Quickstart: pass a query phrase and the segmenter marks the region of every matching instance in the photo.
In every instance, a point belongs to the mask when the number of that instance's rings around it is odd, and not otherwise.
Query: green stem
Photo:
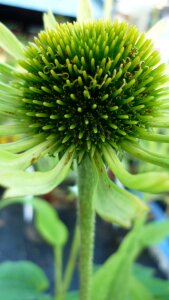
[[[91,300],[91,291],[92,269],[93,265],[92,263],[93,259],[94,237],[95,224],[94,199],[94,194],[97,183],[97,174],[93,163],[88,156],[83,159],[81,163],[78,167],[78,183],[79,193],[78,212],[79,216],[80,236],[80,300]]]
[[[74,270],[77,259],[77,257],[79,250],[79,227],[80,226],[76,225],[74,233],[74,235],[71,247],[68,263],[65,271],[64,280],[64,284],[63,282],[64,288],[64,292],[66,292],[69,288],[72,278],[72,277]]]
[[[60,246],[54,248],[54,254],[55,272],[55,299],[58,300],[64,300],[63,288],[62,279],[62,259],[63,251],[62,247],[58,247]]]

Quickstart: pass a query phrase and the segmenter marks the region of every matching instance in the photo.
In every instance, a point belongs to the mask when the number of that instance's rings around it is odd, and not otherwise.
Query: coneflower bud
[[[45,138],[54,138],[60,151],[66,151],[71,145],[75,145],[77,158],[82,156],[87,152],[94,154],[96,150],[100,151],[103,145],[109,144],[116,149],[122,140],[139,138],[140,129],[146,129],[150,127],[151,122],[158,114],[160,99],[166,93],[165,88],[161,88],[168,78],[164,73],[164,65],[159,63],[159,53],[153,49],[152,40],[145,40],[145,34],[140,34],[137,29],[124,23],[96,21],[82,24],[78,23],[57,24],[55,29],[44,31],[31,43],[25,48],[24,59],[20,63],[25,72],[16,72],[17,79],[13,84],[20,92],[20,107],[19,111],[21,125],[28,125],[33,134],[38,133],[43,133]]]

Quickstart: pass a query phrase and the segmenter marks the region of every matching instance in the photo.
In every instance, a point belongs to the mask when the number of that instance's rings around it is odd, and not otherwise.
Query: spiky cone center
[[[16,74],[17,78],[15,85],[21,92],[21,107],[20,112],[22,116],[21,121],[29,126],[33,133],[43,132],[45,138],[53,137],[57,143],[57,147],[63,151],[74,144],[77,156],[89,152],[93,155],[96,149],[100,151],[102,145],[108,143],[116,149],[122,140],[139,138],[137,128],[149,128],[149,121],[157,116],[159,107],[158,102],[165,92],[161,87],[167,80],[164,74],[164,65],[159,64],[160,58],[158,52],[153,50],[152,42],[145,39],[145,35],[140,33],[136,28],[130,26],[125,23],[96,21],[82,24],[76,23],[57,24],[55,29],[41,32],[35,40],[26,47],[24,54],[25,58],[19,63],[25,70]]]

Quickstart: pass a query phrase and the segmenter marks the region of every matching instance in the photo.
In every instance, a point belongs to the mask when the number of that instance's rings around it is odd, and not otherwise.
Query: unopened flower
[[[165,66],[161,64],[158,51],[154,50],[151,40],[147,40],[136,28],[125,23],[94,21],[93,22],[56,24],[53,28],[42,32],[22,50],[17,42],[12,42],[19,47],[19,52],[15,51],[14,56],[18,58],[19,69],[14,70],[6,64],[6,72],[10,82],[9,86],[4,83],[0,83],[1,97],[0,112],[5,115],[12,121],[11,125],[0,126],[0,134],[17,135],[17,142],[1,145],[1,165],[6,164],[6,168],[0,179],[0,183],[11,188],[7,194],[12,195],[34,194],[45,193],[50,190],[64,178],[74,159],[80,164],[86,155],[89,155],[101,178],[105,172],[104,163],[108,164],[117,177],[128,187],[150,192],[168,191],[169,176],[164,170],[159,176],[159,172],[150,172],[147,180],[147,174],[131,175],[123,167],[118,157],[118,153],[127,153],[154,164],[164,167],[169,167],[169,159],[160,155],[148,152],[139,145],[139,140],[144,139],[155,141],[168,142],[169,137],[154,133],[154,128],[168,127],[168,89],[166,85],[168,78],[165,74]],[[43,156],[57,154],[62,157],[54,169],[45,173],[36,172],[31,175],[17,169],[24,170]],[[135,207],[130,217],[132,218],[138,205],[142,210],[140,203],[132,196],[116,187],[116,197],[120,197],[119,203],[120,209],[125,210],[124,206],[135,202]],[[109,185],[109,179],[104,177],[98,185],[98,189]],[[1,72],[6,76],[1,63]],[[19,186],[19,178],[24,180]],[[108,210],[105,214],[109,215]]]

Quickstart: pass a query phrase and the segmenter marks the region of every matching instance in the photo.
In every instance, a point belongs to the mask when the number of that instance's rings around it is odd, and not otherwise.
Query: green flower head
[[[6,64],[0,64],[0,71],[2,80],[0,84],[0,113],[8,117],[11,123],[0,126],[0,135],[15,135],[18,141],[0,146],[1,155],[0,164],[2,171],[0,178],[0,183],[10,188],[8,195],[39,194],[46,193],[62,181],[66,175],[74,158],[80,165],[86,156],[90,157],[93,167],[100,178],[96,194],[98,199],[107,187],[111,197],[119,198],[118,209],[125,212],[119,217],[112,215],[116,222],[120,222],[126,213],[131,220],[138,207],[142,210],[142,206],[136,197],[116,186],[114,195],[110,188],[110,183],[105,171],[105,165],[109,166],[122,183],[128,187],[147,192],[159,192],[168,190],[169,178],[167,171],[161,171],[160,176],[161,183],[159,185],[159,171],[148,173],[148,181],[146,173],[132,175],[125,170],[118,157],[118,153],[128,153],[138,158],[165,168],[169,167],[169,162],[167,158],[142,148],[138,141],[143,140],[169,142],[169,137],[157,133],[155,129],[169,127],[168,116],[168,78],[165,72],[165,65],[160,63],[160,57],[158,51],[154,50],[152,41],[147,39],[145,35],[140,33],[136,28],[125,23],[102,21],[79,22],[60,24],[55,22],[52,15],[50,27],[41,33],[31,42],[25,48],[2,24],[0,28],[1,46],[16,58],[19,68],[14,68]],[[23,171],[43,156],[59,155],[61,158],[54,168],[47,172],[36,172],[30,174]],[[110,212],[101,206],[101,202],[96,201],[97,211],[111,220]],[[4,166],[8,166],[8,170],[3,170]]]
[[[159,116],[162,102],[160,102],[166,91],[162,86],[168,79],[164,74],[164,65],[159,65],[159,53],[153,50],[153,46],[151,40],[145,40],[145,35],[139,33],[137,29],[126,24],[97,21],[83,24],[76,23],[56,24],[54,29],[41,32],[35,42],[28,45],[24,51],[24,59],[19,62],[23,69],[14,74],[13,88],[17,89],[18,95],[12,106],[16,106],[14,116],[19,127],[23,128],[23,132],[30,135],[41,134],[44,140],[49,139],[56,144],[52,151],[66,151],[69,147],[74,146],[77,159],[87,153],[94,155],[95,151],[101,151],[103,146],[110,145],[115,149],[121,148],[121,142],[140,138],[140,133],[142,129],[147,131]],[[11,106],[8,113],[11,114]]]

